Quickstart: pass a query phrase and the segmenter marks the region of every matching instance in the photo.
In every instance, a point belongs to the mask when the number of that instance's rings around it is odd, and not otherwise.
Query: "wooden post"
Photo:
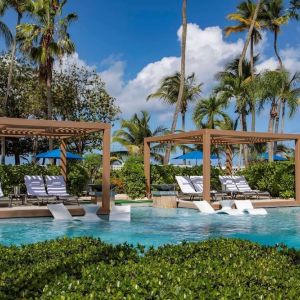
[[[203,199],[209,201],[211,200],[210,193],[210,182],[211,164],[210,158],[211,154],[211,135],[205,132],[203,135]]]
[[[102,165],[103,170],[102,175],[102,206],[101,213],[104,214],[109,214],[110,210],[110,157],[110,140],[111,136],[110,135],[111,127],[109,126],[103,130],[103,143],[102,147],[103,155],[103,163],[102,161],[103,167]]]
[[[151,180],[150,175],[151,177],[150,170],[150,144],[146,141],[144,139],[144,169],[146,184],[146,196],[149,197],[150,197],[151,191]]]
[[[65,142],[62,138],[60,145],[60,156],[61,170],[61,174],[64,178],[66,183],[67,169],[67,161],[66,144]]]
[[[232,147],[231,145],[227,145],[226,148],[226,174],[230,176],[232,176],[233,171],[232,166],[233,156]]]
[[[296,139],[298,140],[295,140],[295,200],[298,202],[300,202],[300,139]]]

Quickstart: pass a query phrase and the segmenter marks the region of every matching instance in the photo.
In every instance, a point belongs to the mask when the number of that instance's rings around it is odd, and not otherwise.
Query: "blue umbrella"
[[[189,160],[187,159],[192,160],[202,160],[203,158],[203,152],[201,151],[193,151],[182,155],[175,158],[173,159]],[[217,159],[217,155],[213,154],[212,154],[210,158],[213,159]]]
[[[46,151],[48,152],[41,153],[36,156],[36,158],[41,159],[39,158],[46,159],[60,159],[61,155],[61,153],[60,149],[53,149],[55,150]],[[81,160],[83,159],[80,155],[69,152],[67,152],[66,155],[67,159]]]
[[[277,155],[273,155],[273,160],[276,161],[286,161],[287,159],[281,156]],[[260,157],[264,160],[269,160],[269,154],[266,152],[262,154],[261,155]]]

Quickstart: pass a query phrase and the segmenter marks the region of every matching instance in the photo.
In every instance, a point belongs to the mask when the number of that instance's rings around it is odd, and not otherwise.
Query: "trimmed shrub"
[[[133,199],[140,198],[145,196],[145,188],[146,190],[145,180],[144,169],[143,158],[138,156],[132,156],[127,159],[121,171],[121,178],[123,182],[124,186],[124,190],[126,194],[127,194]]]
[[[234,239],[221,239],[211,240],[195,243],[184,243],[180,245],[168,245],[155,249],[150,249],[142,255],[143,247],[136,248],[126,244],[113,246],[91,238],[77,238],[73,239],[63,239],[19,247],[0,247],[0,266],[1,270],[0,293],[0,298],[5,300],[16,299],[151,299],[298,299],[300,292],[300,273],[299,262],[300,252],[292,249],[261,246],[255,243]]]
[[[292,198],[295,196],[295,182],[294,178],[295,174],[295,166],[293,162],[260,162],[249,165],[245,170],[243,170],[239,173],[245,176],[250,185],[253,189],[268,190],[273,197]]]

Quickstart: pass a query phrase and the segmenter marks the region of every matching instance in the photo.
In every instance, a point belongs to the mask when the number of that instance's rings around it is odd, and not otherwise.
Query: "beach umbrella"
[[[202,160],[203,158],[203,153],[204,152],[200,151],[195,150],[177,157],[173,159],[190,160]],[[218,158],[217,155],[213,154],[212,154],[210,158],[212,159],[216,159]]]
[[[55,150],[46,151],[48,152],[41,153],[36,156],[37,159],[60,159],[61,157],[61,153],[60,149],[53,149]],[[66,152],[66,158],[70,160],[81,160],[83,159],[80,155],[69,152]]]
[[[273,160],[276,161],[285,161],[288,159],[286,158],[285,158],[279,155],[273,155]],[[262,158],[264,160],[269,160],[269,154],[266,152],[262,154],[261,153],[260,158]]]

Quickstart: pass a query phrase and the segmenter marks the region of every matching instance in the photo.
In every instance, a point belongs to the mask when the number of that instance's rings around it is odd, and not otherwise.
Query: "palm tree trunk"
[[[270,117],[269,121],[268,130],[269,133],[273,133],[274,129],[274,121],[276,117],[277,107],[276,108],[276,103],[274,100],[271,106],[270,113]],[[269,142],[268,144],[268,148],[269,162],[273,162],[274,148],[274,144],[273,142]]]
[[[242,77],[243,71],[242,69],[244,60],[246,55],[247,49],[249,45],[252,35],[255,24],[261,4],[262,0],[258,0],[257,2],[255,11],[253,17],[248,33],[244,46],[242,53],[239,60],[238,69],[239,77]]]
[[[254,38],[252,33],[251,37],[250,46],[250,61],[251,75],[252,81],[254,78]],[[251,113],[252,117],[251,131],[254,132],[255,132],[256,128],[256,113],[255,100],[253,97],[252,102],[252,109]]]
[[[185,113],[183,112],[181,112],[182,116],[182,130],[184,133],[185,129]],[[183,156],[186,152],[186,150],[184,147],[183,150]],[[186,160],[183,160],[184,165],[186,165]]]
[[[280,118],[282,107],[282,102],[280,98],[278,105],[277,106],[277,110],[275,120],[275,130],[274,128],[275,133],[278,133],[279,132],[279,128]],[[277,143],[275,140],[274,145],[274,152],[276,155],[277,147]]]
[[[52,72],[52,68],[51,71],[49,69],[48,71],[46,84],[47,92],[47,118],[48,120],[52,120],[53,116],[53,112],[52,99],[51,94],[52,78],[51,80]],[[49,150],[53,150],[53,139],[51,138],[49,138]]]
[[[279,54],[278,49],[278,34],[277,30],[274,30],[274,42],[273,47],[274,45],[274,51],[279,63],[280,68],[281,70],[283,69],[283,65],[282,60]]]
[[[282,104],[282,109],[281,124],[281,133],[284,133],[285,121],[285,115],[286,105],[286,101],[283,101]]]
[[[16,53],[16,46],[17,42],[16,39],[16,35],[13,40],[11,56],[11,58],[8,75],[6,91],[3,102],[3,110],[6,117],[7,115],[7,107],[8,99],[10,95],[11,87],[12,83],[13,71]],[[5,157],[6,153],[5,146],[5,137],[2,137],[1,140],[1,164],[5,164]],[[22,14],[20,13],[18,13],[17,22],[17,26],[20,25],[21,20],[22,18]]]
[[[178,117],[180,110],[183,96],[185,79],[185,72],[186,50],[187,28],[187,16],[186,14],[187,0],[183,0],[182,5],[182,33],[181,54],[181,68],[180,87],[178,97],[172,123],[171,130],[171,134],[172,132],[173,134],[176,129]],[[164,159],[164,163],[165,165],[169,163],[169,161],[171,150],[171,145],[169,144],[168,143]]]
[[[248,155],[248,147],[247,145],[243,145],[244,158],[244,162],[245,166],[248,166],[249,162]],[[242,123],[242,129],[243,131],[247,131],[247,125],[246,112],[243,112],[241,117]]]

